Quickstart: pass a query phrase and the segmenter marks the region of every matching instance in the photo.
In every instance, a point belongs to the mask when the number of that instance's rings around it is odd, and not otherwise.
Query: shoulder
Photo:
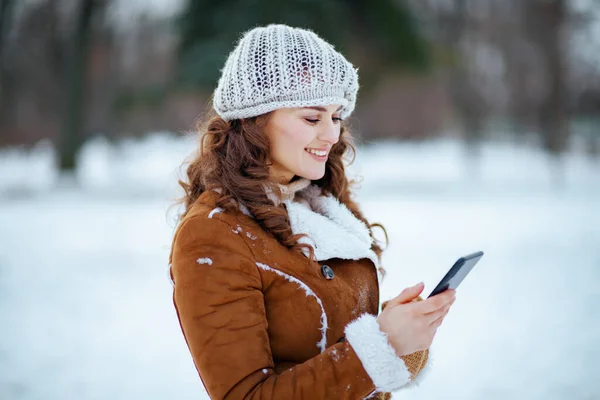
[[[218,247],[242,254],[254,260],[252,247],[256,250],[260,239],[270,241],[270,240],[261,227],[251,216],[247,209],[243,206],[232,210],[225,210],[217,206],[218,193],[208,191],[203,193],[192,205],[177,227],[173,239],[172,252],[180,248],[214,247]]]
[[[248,246],[240,233],[242,224],[247,231],[249,225],[255,225],[251,219],[240,210],[234,211],[226,211],[216,205],[216,196],[211,192],[204,192],[190,208],[177,227],[173,239],[172,251],[183,251],[200,247],[213,247],[242,254],[247,257],[251,257]]]
[[[198,220],[213,220],[210,222],[220,221],[222,224],[217,223],[211,224],[217,226],[221,225],[233,227],[237,225],[242,218],[240,217],[249,217],[246,207],[240,207],[235,210],[225,210],[217,205],[218,194],[212,191],[206,191],[199,196],[199,197],[190,207],[186,215],[181,222],[180,225],[184,225],[185,222],[190,221],[197,221],[194,223],[198,223]]]
[[[252,253],[243,237],[239,233],[239,225],[233,225],[236,215],[217,210],[210,203],[202,202],[196,202],[177,226],[172,242],[170,264],[172,278],[180,283],[203,276],[201,279],[216,278],[225,272],[227,277],[232,273],[242,273],[258,286],[260,285],[259,273]],[[208,264],[211,268],[198,268],[198,264]]]

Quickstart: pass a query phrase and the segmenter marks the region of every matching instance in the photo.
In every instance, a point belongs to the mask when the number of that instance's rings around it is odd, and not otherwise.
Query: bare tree
[[[59,141],[59,166],[61,171],[73,170],[76,166],[76,155],[83,142],[82,128],[84,120],[83,116],[86,87],[85,74],[89,59],[93,17],[98,8],[103,4],[103,0],[82,0],[76,15],[72,39],[70,43],[70,54],[68,58],[66,80],[67,94],[64,112],[64,124]]]
[[[12,97],[13,89],[10,67],[7,64],[7,37],[11,29],[12,15],[14,7],[14,0],[0,0],[0,136],[9,129],[8,126],[12,124],[12,117],[14,113],[12,109],[12,103],[8,100]]]
[[[525,3],[526,20],[530,21],[528,35],[540,52],[542,59],[542,72],[545,78],[546,90],[541,100],[538,117],[543,139],[544,147],[552,154],[559,155],[567,149],[569,135],[567,109],[567,64],[564,56],[565,52],[563,45],[563,30],[567,16],[566,4],[564,0],[547,1],[543,0],[530,0]]]
[[[465,139],[471,154],[475,153],[482,134],[482,128],[484,116],[483,99],[477,88],[473,73],[473,69],[469,67],[471,56],[470,51],[474,50],[468,47],[472,42],[472,35],[467,4],[469,0],[454,0],[454,12],[452,16],[449,31],[456,62],[452,71],[450,84],[451,88],[451,93],[461,120],[465,135]]]
[[[59,11],[59,0],[46,0],[41,2],[27,5],[16,3],[10,18],[10,35],[6,36],[3,48],[4,80],[8,83],[3,92],[4,100],[1,113],[5,115],[5,125],[1,128],[8,134],[7,139],[22,143],[31,143],[33,138],[32,132],[43,132],[45,137],[54,138],[56,133],[55,127],[58,119],[63,90],[64,60],[64,36],[63,29],[65,22]]]

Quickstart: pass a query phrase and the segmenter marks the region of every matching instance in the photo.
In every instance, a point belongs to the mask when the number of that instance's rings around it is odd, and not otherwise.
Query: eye
[[[314,124],[320,121],[319,119],[315,119],[305,118],[306,121],[312,124]]]
[[[305,118],[306,121],[312,124],[315,124],[321,121],[322,120],[318,119]],[[338,117],[333,117],[332,119],[335,123],[339,123],[344,120],[343,119]]]

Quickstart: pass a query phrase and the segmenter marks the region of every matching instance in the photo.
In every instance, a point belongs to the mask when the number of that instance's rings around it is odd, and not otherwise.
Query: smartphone
[[[428,298],[436,295],[448,289],[456,289],[466,276],[478,262],[484,254],[481,250],[477,252],[473,253],[459,258],[438,284],[433,291],[429,294]]]

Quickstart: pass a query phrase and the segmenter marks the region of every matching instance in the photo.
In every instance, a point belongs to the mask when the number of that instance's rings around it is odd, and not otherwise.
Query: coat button
[[[334,278],[334,273],[332,269],[327,265],[322,265],[321,270],[322,274],[326,279],[330,280]]]

